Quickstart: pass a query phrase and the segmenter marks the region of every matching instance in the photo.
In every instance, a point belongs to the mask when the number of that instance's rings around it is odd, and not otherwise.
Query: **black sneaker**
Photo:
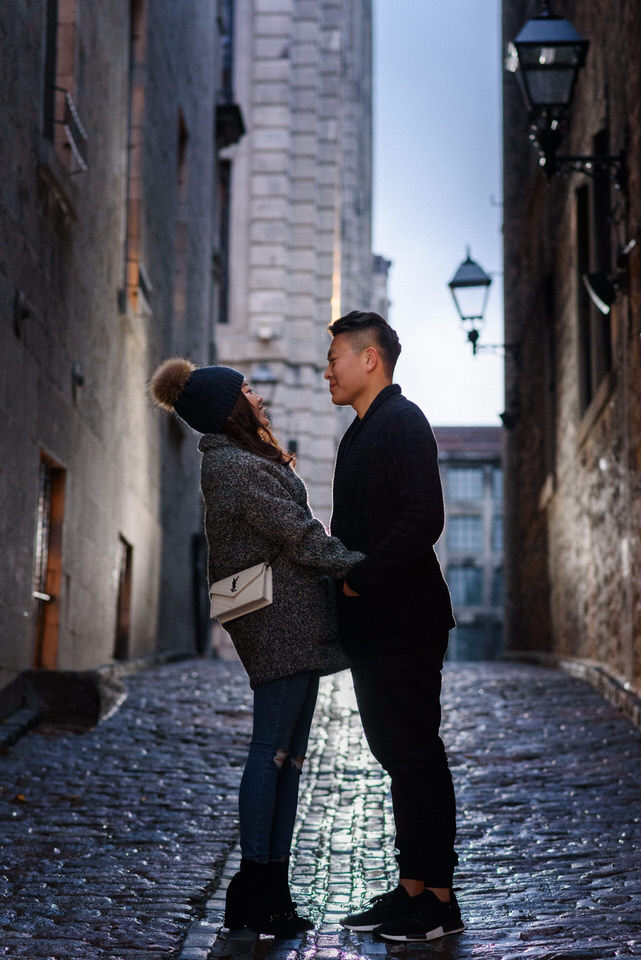
[[[411,898],[401,885],[393,890],[376,896],[369,901],[370,907],[361,912],[348,915],[340,920],[341,925],[353,931],[371,932],[387,921],[391,921],[407,915],[409,911]]]
[[[430,941],[451,934],[462,932],[464,927],[456,897],[452,891],[450,903],[443,903],[428,889],[421,894],[410,899],[409,908],[404,916],[384,923],[376,929],[376,934],[386,940],[397,941]]]

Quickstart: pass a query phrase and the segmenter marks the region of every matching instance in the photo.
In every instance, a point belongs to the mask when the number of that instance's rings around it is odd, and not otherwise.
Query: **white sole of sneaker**
[[[341,925],[346,929],[356,932],[372,932],[376,930],[376,929],[383,924],[363,925],[356,925],[344,923],[343,921],[339,921]]]
[[[423,936],[415,936],[383,934],[378,935],[385,940],[390,940],[398,942],[425,942],[440,938],[449,935],[463,932],[465,928],[463,927],[445,931],[442,926],[434,929]]]

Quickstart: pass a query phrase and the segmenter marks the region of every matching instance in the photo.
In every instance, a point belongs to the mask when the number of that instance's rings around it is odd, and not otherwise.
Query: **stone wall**
[[[641,240],[641,85],[638,65],[641,55],[641,10],[635,0],[624,0],[615,6],[588,0],[581,3],[557,2],[553,12],[570,20],[591,44],[586,65],[579,77],[570,122],[560,153],[595,154],[595,138],[607,127],[611,154],[627,149],[628,189],[606,188],[608,216],[600,219],[596,205],[597,180],[580,173],[547,178],[528,142],[527,116],[512,76],[504,77],[504,172],[506,341],[520,344],[520,361],[506,360],[506,398],[518,421],[507,437],[506,462],[507,640],[513,650],[534,649],[596,660],[629,682],[641,683],[641,607],[638,571],[641,560],[641,400],[638,389],[641,361],[641,242],[623,259],[630,291],[619,293],[608,319],[587,301],[580,275],[586,270],[602,269],[606,258],[614,271],[618,252],[632,237]],[[538,14],[532,3],[503,3],[504,42],[514,38],[527,18]],[[592,381],[587,387],[584,358],[592,355]],[[587,351],[587,328],[594,344],[605,329],[602,345]],[[582,201],[588,214],[585,224],[581,217]]]
[[[86,172],[77,170],[62,137],[45,137],[43,113],[48,5],[38,0],[9,1],[0,12],[4,72],[0,204],[0,420],[2,424],[0,602],[0,687],[33,664],[38,603],[32,596],[39,473],[42,456],[64,473],[64,509],[58,595],[53,599],[59,626],[46,666],[88,670],[113,658],[123,540],[131,547],[131,590],[127,657],[149,654],[157,647],[194,648],[191,543],[200,526],[196,436],[150,409],[145,385],[156,363],[171,352],[202,353],[209,340],[215,153],[213,138],[218,61],[216,4],[133,1],[104,4],[59,3],[59,16],[73,19],[70,46],[57,52],[66,56],[67,81],[88,139]],[[125,290],[125,258],[135,232],[141,289]],[[178,220],[185,224],[181,252],[186,302],[179,311],[175,288]],[[131,9],[136,12],[136,63],[129,92]],[[186,131],[181,168],[187,184],[179,196],[178,129]],[[130,114],[140,119],[140,142],[130,148]]]

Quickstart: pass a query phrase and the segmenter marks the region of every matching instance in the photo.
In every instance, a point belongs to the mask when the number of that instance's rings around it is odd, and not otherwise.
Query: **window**
[[[57,0],[47,0],[46,13],[46,19],[44,79],[43,134],[47,139],[53,142],[55,131],[54,121],[55,117],[56,95],[57,41],[58,7]]]
[[[231,197],[231,162],[227,160],[219,160],[218,167],[218,222],[217,227],[218,239],[215,260],[214,278],[217,286],[217,310],[216,323],[226,324],[229,320],[229,255],[230,233]]]
[[[450,635],[450,641],[447,654],[447,659],[453,661],[471,661],[492,660],[500,657],[502,650],[502,628],[500,623],[488,621],[458,626]]]
[[[76,32],[76,0],[47,0],[45,19],[45,48],[43,88],[43,123],[42,130],[44,137],[53,143],[59,159],[70,173],[87,170],[87,135],[81,122],[73,95],[76,89],[75,76]]]
[[[451,516],[447,522],[447,542],[450,549],[455,551],[480,552],[483,547],[483,538],[482,517],[478,515],[469,515],[463,514]]]
[[[503,518],[502,514],[498,513],[492,517],[492,550],[499,553],[503,551]]]
[[[448,648],[447,659],[455,661],[472,661],[485,659],[486,641],[486,633],[485,624],[479,624],[459,625],[450,635],[450,642]]]
[[[503,470],[499,467],[494,467],[492,473],[492,488],[493,498],[495,502],[501,502],[503,498]]]
[[[451,500],[475,500],[482,499],[483,495],[483,469],[480,467],[451,467],[447,473],[447,486],[448,498]]]
[[[218,7],[219,32],[221,49],[219,87],[217,98],[217,147],[224,147],[236,142],[245,130],[241,119],[234,112],[234,92],[233,88],[234,70],[234,0],[219,0]],[[219,157],[217,165],[217,237],[214,258],[214,275],[216,312],[215,323],[224,324],[229,323],[229,265],[231,209],[231,182],[232,170],[231,161]]]
[[[592,186],[581,186],[576,193],[577,307],[579,353],[579,383],[581,410],[585,411],[592,400],[601,382],[612,366],[610,315],[604,315],[592,302],[583,283],[583,275],[592,272],[609,272],[611,267],[610,237],[610,179],[607,170],[595,170],[592,180]],[[605,130],[594,138],[594,154],[609,154],[609,133]]]
[[[144,288],[150,289],[141,261],[142,235],[142,183],[143,161],[143,129],[145,94],[144,75],[146,48],[146,19],[145,0],[131,0],[130,13],[129,103],[127,193],[125,252],[125,282],[126,299],[135,312],[140,312],[147,304],[143,303]],[[126,304],[123,300],[120,308],[125,309]]]
[[[594,269],[607,274],[611,271],[611,182],[608,170],[597,168],[594,172],[592,183],[593,196],[592,203],[593,232],[594,238],[592,254]],[[612,352],[610,314],[605,315],[594,306],[592,315],[594,354],[592,360],[595,386],[599,384],[612,367]],[[595,155],[610,154],[609,135],[608,130],[603,130],[594,139],[593,148]]]
[[[482,587],[483,583],[482,570],[478,567],[458,565],[449,565],[447,572],[447,579],[451,594],[454,607],[481,605],[482,601]]]
[[[179,111],[177,137],[176,200],[176,223],[174,253],[173,325],[173,352],[178,354],[189,350],[185,337],[185,324],[187,308],[187,268],[188,246],[188,179],[187,152],[188,134],[182,111]]]
[[[215,138],[216,147],[219,150],[238,142],[246,131],[241,109],[234,101],[233,81],[234,77],[234,0],[218,0],[217,11],[218,34],[220,55],[219,59],[220,67],[216,97]]]
[[[500,567],[494,570],[492,585],[492,605],[498,607],[504,605],[504,581],[503,568]]]
[[[592,305],[582,280],[583,275],[589,272],[590,266],[589,193],[586,185],[576,191],[576,213],[577,223],[576,227],[577,271],[577,299],[579,350],[579,386],[582,411],[586,409],[593,395],[593,387],[591,365],[592,346],[591,341],[591,319]]]
[[[219,99],[226,103],[233,102],[234,45],[234,0],[218,0],[218,12],[221,58],[221,70]]]

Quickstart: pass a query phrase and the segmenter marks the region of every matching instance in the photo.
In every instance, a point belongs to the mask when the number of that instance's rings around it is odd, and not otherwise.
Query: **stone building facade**
[[[387,320],[391,304],[388,294],[388,284],[389,272],[393,262],[378,254],[373,254],[373,273],[371,309]]]
[[[513,428],[506,433],[506,506],[507,638],[511,650],[534,650],[595,661],[636,688],[641,684],[641,434],[641,72],[641,8],[636,0],[607,4],[594,0],[555,0],[553,11],[571,22],[590,43],[586,64],[579,74],[569,125],[559,152],[570,155],[616,154],[625,149],[627,178],[619,177],[619,190],[606,171],[546,176],[529,144],[527,114],[512,76],[504,76],[504,200],[506,341],[518,346],[506,359],[506,398]],[[582,277],[597,271],[615,280],[619,290],[609,313],[605,314],[590,300]],[[503,4],[503,37],[506,45],[539,10],[534,2],[512,0]]]
[[[0,11],[3,83],[0,208],[0,413],[1,431],[0,683],[5,711],[15,704],[22,672],[34,667],[82,670],[164,649],[193,649],[203,621],[194,588],[201,562],[197,440],[181,423],[160,417],[148,404],[145,384],[159,359],[179,351],[207,361],[212,353],[212,316],[218,281],[211,268],[221,233],[216,199],[217,103],[226,27],[215,3],[127,0],[91,5],[76,0],[9,0]]]
[[[371,213],[372,90],[372,0],[239,0],[235,4],[233,63],[236,94],[248,127],[247,136],[223,154],[229,166],[230,250],[227,303],[219,314],[216,335],[219,361],[241,369],[260,390],[269,407],[272,425],[281,442],[296,450],[298,469],[308,484],[313,511],[327,522],[330,512],[331,478],[337,440],[351,416],[332,409],[323,376],[329,342],[327,323],[352,309],[369,309],[372,297]]]
[[[450,635],[448,658],[454,660],[478,660],[493,659],[501,655],[503,644],[503,504],[502,431],[500,427],[485,426],[449,426],[433,428],[439,451],[439,465],[442,478],[446,518],[445,531],[435,547],[450,589],[457,627]]]

